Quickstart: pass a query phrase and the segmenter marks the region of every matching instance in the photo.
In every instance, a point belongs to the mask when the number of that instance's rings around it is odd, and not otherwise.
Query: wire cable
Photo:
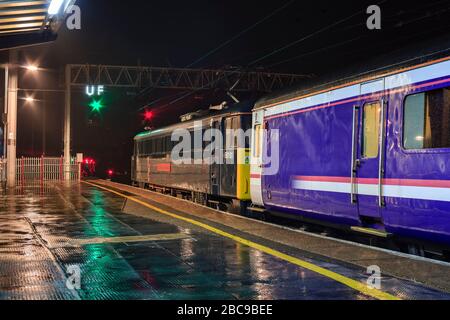
[[[337,43],[315,50],[307,52],[304,53],[284,60],[277,62],[267,66],[267,68],[272,68],[272,67],[287,63],[309,55],[324,51],[344,45],[361,39],[362,37],[363,36],[359,36],[348,40]]]
[[[295,2],[294,0],[291,0],[271,13],[255,23],[249,27],[243,30],[234,36],[217,47],[211,50],[204,55],[199,58],[188,65],[187,68],[191,67],[201,61],[210,56],[216,52],[240,37],[244,34],[253,29],[257,26],[261,24],[272,17],[286,8]]]
[[[271,18],[294,3],[296,0],[291,0],[261,19],[249,27],[243,30],[234,36],[217,47],[211,50],[191,63],[184,68],[189,68],[193,66],[203,60],[215,53],[229,44],[239,38],[246,33],[250,31],[267,20]],[[138,94],[139,96],[145,93],[150,90],[150,92],[153,91],[153,88],[148,88],[143,90]],[[144,107],[139,110],[145,109]]]
[[[249,63],[249,66],[253,66],[253,65],[274,55],[307,40],[334,27],[355,17],[361,14],[361,10],[358,10],[358,11],[347,17],[337,21],[327,26],[309,34],[288,44],[277,49]],[[388,1],[389,0],[384,0],[380,2],[376,5],[380,5]]]

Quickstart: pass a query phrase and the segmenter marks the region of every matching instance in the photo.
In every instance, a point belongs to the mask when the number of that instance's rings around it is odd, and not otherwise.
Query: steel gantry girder
[[[253,91],[266,93],[296,84],[300,80],[310,76],[300,75],[252,71],[193,69],[150,67],[77,64],[68,64],[65,69],[65,109],[64,132],[64,157],[68,162],[71,156],[71,88],[95,85],[100,85],[110,88],[125,88],[148,89],[146,88],[189,90],[193,91],[223,88],[228,91],[239,92]],[[69,178],[66,172],[66,181]],[[66,165],[70,165],[67,161]]]
[[[70,69],[70,86],[103,85],[109,87],[132,88],[180,89],[183,90],[197,90],[219,88],[224,88],[228,89],[232,87],[235,92],[255,91],[260,92],[270,92],[296,84],[300,80],[308,76],[301,75],[264,72],[229,70],[189,69],[156,67],[124,66],[76,64],[68,65]]]

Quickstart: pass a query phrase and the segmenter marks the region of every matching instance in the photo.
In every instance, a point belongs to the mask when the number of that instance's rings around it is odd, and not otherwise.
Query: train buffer
[[[0,194],[0,299],[211,299],[215,300],[238,299],[294,299],[303,300],[326,299],[450,299],[450,264],[348,242],[222,212],[166,195],[102,180],[88,180],[81,183],[59,183],[21,188],[11,193]]]

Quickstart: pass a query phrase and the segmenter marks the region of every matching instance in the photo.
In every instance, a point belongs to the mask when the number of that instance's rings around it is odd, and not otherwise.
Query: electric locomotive
[[[254,102],[244,102],[229,106],[225,103],[211,108],[210,113],[204,115],[200,112],[192,113],[181,117],[182,122],[171,126],[139,134],[134,140],[135,146],[132,161],[132,180],[134,184],[142,188],[148,188],[192,200],[198,203],[215,207],[224,210],[241,213],[246,207],[250,199],[250,167],[249,158],[250,136],[239,143],[236,132],[245,132],[251,128],[251,112]],[[173,133],[181,130],[189,134],[192,141],[184,151],[182,157],[188,160],[183,162],[174,161],[172,152],[181,141],[172,141]],[[211,151],[214,156],[224,161],[207,161],[203,156],[209,144],[202,139],[209,130],[215,130],[221,134],[221,139],[215,138],[216,148]],[[195,144],[196,134],[200,135],[200,144]],[[221,155],[213,154],[218,151]]]

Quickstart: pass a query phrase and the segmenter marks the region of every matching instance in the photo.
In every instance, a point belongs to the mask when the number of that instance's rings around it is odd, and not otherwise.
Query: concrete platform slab
[[[342,299],[402,298],[407,299],[449,299],[450,295],[429,286],[383,273],[381,295],[370,294],[366,284],[368,276],[360,264],[376,261],[388,266],[395,260],[386,253],[371,253],[354,262],[338,259],[344,253],[341,245],[326,238],[316,242],[309,236],[286,229],[218,212],[179,200],[137,189],[96,181],[116,193],[90,185],[54,185],[41,192],[26,190],[0,195],[0,299],[238,299]],[[74,279],[74,266],[80,270],[80,288],[71,289],[70,285]],[[303,266],[290,262],[287,257],[303,262]],[[173,215],[161,214],[161,210],[170,211]],[[217,230],[234,236],[234,238],[220,234]],[[366,253],[366,248],[355,247]],[[141,203],[131,200],[135,196]],[[195,219],[196,223],[192,224],[189,219]],[[353,286],[347,284],[352,280]]]

